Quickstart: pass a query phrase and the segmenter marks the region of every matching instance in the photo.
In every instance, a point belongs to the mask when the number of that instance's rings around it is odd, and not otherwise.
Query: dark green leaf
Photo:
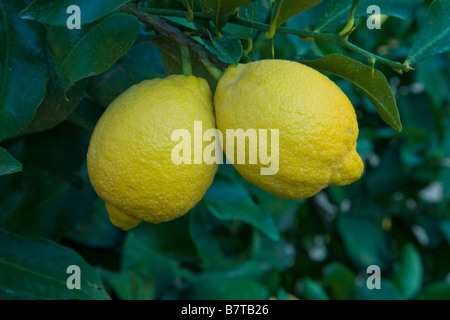
[[[77,253],[72,250],[45,239],[20,237],[0,230],[0,291],[8,292],[12,296],[20,299],[99,299],[104,300],[109,298],[95,269],[86,263]],[[67,280],[72,273],[67,273],[67,268],[72,265],[79,266],[81,273],[81,289],[67,289]]]
[[[57,27],[53,26],[49,28],[47,38],[48,44],[57,69],[61,75],[62,86],[65,91],[78,80],[101,73],[111,67],[121,56],[125,54],[135,41],[138,32],[139,24],[136,18],[130,15],[119,13],[114,13],[97,22],[92,23],[85,26],[79,30],[70,30],[66,27]]]
[[[251,0],[200,0],[201,5],[201,9],[204,15],[209,18],[212,19],[216,27],[216,33],[218,36],[220,31],[231,16],[235,13],[236,9],[240,6],[249,4]]]
[[[327,294],[323,288],[315,281],[309,278],[305,278],[303,282],[303,287],[302,294],[305,299],[310,300],[329,300]]]
[[[419,0],[362,0],[362,1],[355,15],[355,18],[371,14],[371,12],[367,13],[368,6],[376,5],[380,8],[381,14],[392,16],[403,19],[409,18],[423,1]],[[344,25],[348,18],[352,5],[353,0],[329,0],[316,26],[315,31],[320,32],[328,31],[332,32],[336,31],[340,26]]]
[[[381,278],[380,282],[382,287],[379,289],[373,288],[375,289],[369,289],[364,282],[361,287],[357,288],[355,294],[353,298],[355,300],[404,300],[401,294],[396,286],[391,280],[387,279]]]
[[[0,175],[10,174],[13,173],[17,172],[22,171],[22,164],[8,153],[6,150],[0,147]]]
[[[414,42],[408,54],[408,57],[405,64],[412,64],[431,56],[445,52],[450,50],[450,25],[448,19],[450,12],[450,1],[446,0],[434,0],[428,9],[425,24],[415,38]]]
[[[386,123],[399,132],[402,130],[402,127],[395,97],[390,86],[382,72],[375,69],[373,77],[371,68],[355,60],[339,54],[331,54],[316,60],[300,60],[300,62],[316,69],[336,75],[350,82],[361,90],[370,100],[376,108],[380,116]]]
[[[164,69],[162,63],[161,57],[157,49],[157,47],[148,42],[142,42],[135,45],[107,71],[99,75],[89,79],[88,91],[95,101],[101,105],[106,107],[119,95],[133,85],[147,79],[158,78],[164,77]]]
[[[448,219],[440,222],[440,227],[443,234],[446,239],[448,244],[450,245],[450,219]]]
[[[391,261],[390,252],[388,246],[386,234],[381,227],[376,221],[365,218],[360,218],[341,215],[337,222],[338,231],[342,239],[347,254],[355,266],[359,269],[365,272],[368,266],[373,265],[379,266],[381,270],[385,269]]]
[[[437,282],[427,285],[417,298],[420,300],[450,300],[450,283],[444,280],[442,281]]]
[[[83,80],[77,83],[67,91],[67,97],[65,97],[64,92],[59,86],[54,78],[54,74],[52,72],[52,79],[48,84],[46,96],[38,108],[31,122],[17,134],[20,135],[35,133],[51,129],[57,126],[69,116],[75,109],[81,101],[87,82]]]
[[[237,65],[239,62],[243,52],[242,44],[241,44],[240,40],[230,35],[225,35],[224,32],[220,38],[213,35],[208,31],[212,45],[217,52],[220,57],[225,61],[233,65]]]
[[[240,278],[226,277],[219,275],[203,273],[198,279],[196,279],[193,283],[189,298],[200,300],[208,299],[209,300],[222,300],[226,299],[237,300],[257,300],[266,299],[270,296],[267,288],[255,280],[247,278]]]
[[[395,270],[394,279],[395,282],[399,288],[405,299],[410,299],[414,297],[421,289],[422,285],[423,273],[423,267],[420,255],[416,248],[411,244],[407,244],[402,250],[400,259],[394,269]]]
[[[278,240],[280,236],[275,224],[271,215],[255,204],[247,190],[239,183],[221,175],[216,175],[213,183],[203,198],[203,202],[208,210],[218,218],[224,220],[230,220],[235,219],[243,221],[251,225],[262,232],[270,238],[274,240]],[[223,197],[224,193],[228,196]]]
[[[0,0],[0,7],[0,129],[0,141],[16,133],[32,119],[35,111],[45,96],[46,86],[46,81],[48,73],[45,52],[45,27],[35,22],[22,20],[18,16],[19,11],[23,8],[24,1],[10,1]]]
[[[56,1],[50,0],[35,0],[30,4],[20,13],[20,17],[24,19],[30,19],[38,21],[44,24],[63,26],[66,26],[67,20],[72,14],[72,12],[67,13],[68,6],[75,5],[80,8],[80,16],[81,24],[92,22],[101,18],[118,8],[130,0],[61,0]]]
[[[104,269],[100,269],[100,273],[102,278],[107,285],[111,286],[114,292],[120,300],[152,300],[154,297],[154,290],[155,290],[153,281],[150,277],[142,276],[131,271],[112,272]]]
[[[285,22],[292,17],[298,14],[319,4],[322,0],[275,0],[272,6],[272,9],[270,23],[270,30],[268,34],[268,38],[273,38],[277,27]]]
[[[330,287],[331,292],[334,299],[348,299],[355,288],[356,284],[355,274],[346,266],[343,264],[338,262],[334,262],[326,266],[325,273],[324,281],[326,286]]]
[[[68,121],[77,124],[81,127],[85,129],[87,132],[92,133],[99,119],[105,110],[103,107],[95,103],[90,100],[85,98],[81,102],[74,112],[69,116]]]
[[[110,221],[105,207],[105,203],[99,198],[96,198],[94,204],[85,217],[83,221],[74,227],[67,236],[70,239],[85,246],[97,248],[111,248],[119,244],[123,240],[123,236],[121,230],[114,226]]]

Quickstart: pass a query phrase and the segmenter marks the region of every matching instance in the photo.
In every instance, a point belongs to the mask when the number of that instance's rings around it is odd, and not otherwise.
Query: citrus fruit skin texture
[[[260,161],[256,164],[236,164],[236,158],[233,165],[244,178],[263,189],[283,198],[300,199],[310,197],[329,185],[347,185],[360,178],[364,167],[361,159],[356,151],[356,140],[358,136],[358,126],[355,111],[350,101],[334,82],[314,69],[296,62],[275,59],[258,61],[229,67],[219,82],[214,97],[217,127],[222,133],[229,129],[269,129],[279,129],[279,170],[273,175],[261,175],[260,168],[269,166],[262,165]],[[268,132],[267,149],[270,155],[271,145],[270,134]],[[249,142],[246,138],[246,156],[249,151]],[[223,144],[226,153],[226,135],[225,133]],[[235,155],[238,148],[235,141]]]
[[[187,129],[193,138],[194,121],[202,121],[202,130],[216,128],[210,88],[205,80],[193,76],[176,75],[161,79],[146,80],[130,88],[114,100],[99,120],[92,135],[87,156],[87,162],[89,178],[96,192],[105,202],[111,222],[126,231],[143,220],[154,224],[174,219],[187,213],[202,197],[212,182],[217,169],[217,164],[175,164],[171,159],[172,149],[180,142],[171,140],[172,132],[177,129]],[[211,142],[202,142],[204,147]],[[192,159],[194,154],[191,149]]]

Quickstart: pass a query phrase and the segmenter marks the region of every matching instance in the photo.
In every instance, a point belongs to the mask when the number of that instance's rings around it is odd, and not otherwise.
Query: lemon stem
[[[182,70],[184,75],[188,76],[192,75],[192,67],[189,55],[189,52],[187,48],[183,46],[181,46],[181,52]]]
[[[354,24],[355,16],[357,9],[358,9],[361,2],[361,0],[353,0],[351,11],[350,11],[347,23],[342,30],[338,33],[340,37],[341,36],[348,36],[354,29]]]
[[[220,81],[218,80],[222,77],[223,73],[220,69],[216,68],[211,62],[205,59],[201,59],[200,61],[207,70],[214,78],[215,80]]]

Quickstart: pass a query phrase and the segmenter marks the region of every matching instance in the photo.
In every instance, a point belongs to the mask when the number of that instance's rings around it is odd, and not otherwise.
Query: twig
[[[369,62],[374,60],[387,65],[397,72],[414,70],[410,66],[390,60],[367,51],[349,42],[346,38],[336,34],[323,33],[304,30],[300,30],[282,27],[277,27],[276,32],[296,35],[303,38],[311,38],[335,43],[366,58]],[[134,11],[140,12],[144,11],[149,14],[167,16],[182,17],[187,18],[190,13],[181,10],[161,9],[148,8],[136,9],[135,7]],[[270,25],[254,21],[236,17],[232,17],[229,21],[231,23],[248,27],[262,31],[267,31],[270,29]],[[207,19],[202,13],[193,12],[194,19]]]
[[[149,14],[143,11],[133,4],[126,4],[120,8],[121,11],[135,15],[139,21],[151,27],[169,39],[173,40],[181,46],[188,48],[196,52],[201,60],[206,60],[212,63],[221,69],[226,69],[229,64],[221,60],[215,55],[210,52],[201,44],[191,38],[186,36],[178,29],[172,26],[160,17]],[[187,11],[185,15],[188,15]]]

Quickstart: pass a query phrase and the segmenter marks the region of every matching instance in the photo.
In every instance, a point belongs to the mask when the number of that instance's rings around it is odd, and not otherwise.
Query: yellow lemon
[[[217,169],[217,164],[174,163],[172,156],[173,149],[179,143],[172,138],[173,131],[183,129],[190,133],[194,131],[194,121],[201,121],[203,130],[215,128],[215,123],[211,92],[207,82],[203,79],[192,76],[175,75],[164,79],[146,80],[130,88],[114,100],[99,120],[92,135],[87,156],[88,174],[95,191],[105,202],[110,219],[113,224],[125,230],[132,228],[142,221],[157,223],[172,220],[187,213],[201,199],[212,182]]]
[[[272,174],[266,173],[262,174],[261,168],[266,166],[266,160],[261,162],[261,144],[253,149],[249,138],[244,141],[247,160],[245,163],[237,163],[237,155],[241,145],[234,143],[233,158],[229,160],[241,175],[254,184],[267,191],[284,198],[299,199],[310,197],[329,185],[347,185],[360,178],[363,171],[363,164],[356,150],[356,142],[358,135],[358,125],[355,112],[350,101],[334,82],[319,72],[305,65],[296,62],[281,60],[262,60],[229,67],[219,81],[214,98],[217,126],[220,131],[243,129],[247,133],[249,129],[259,133],[263,130],[267,130],[267,146],[263,145],[265,153],[277,152],[278,158],[272,156],[272,160],[278,160],[277,168]],[[230,154],[227,141],[228,136],[224,133],[223,148],[229,159]],[[257,163],[251,164],[249,160],[258,153]],[[258,138],[263,142],[261,133]]]

